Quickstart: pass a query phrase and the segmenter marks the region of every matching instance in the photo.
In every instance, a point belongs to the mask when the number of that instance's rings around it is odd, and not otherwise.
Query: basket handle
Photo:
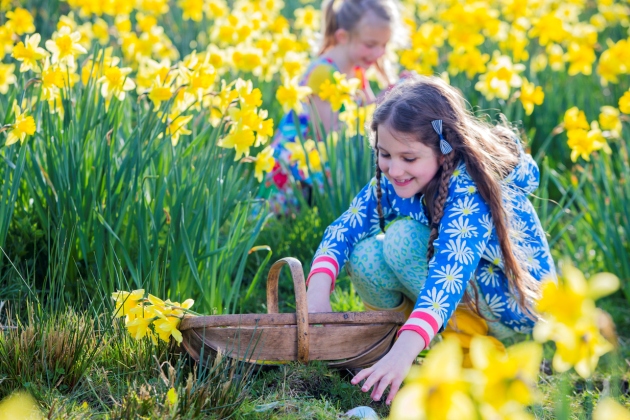
[[[305,283],[303,271],[301,263],[297,259],[290,257],[285,257],[275,262],[271,267],[268,275],[267,284],[267,308],[269,314],[279,313],[278,304],[278,281],[281,268],[285,265],[289,266],[294,284],[296,303],[297,344],[298,346],[298,360],[302,363],[307,363],[309,359],[308,312]]]

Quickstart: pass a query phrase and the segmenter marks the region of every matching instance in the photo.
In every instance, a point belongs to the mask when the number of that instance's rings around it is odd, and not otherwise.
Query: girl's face
[[[420,142],[412,135],[404,133],[395,132],[382,123],[378,128],[378,164],[381,171],[393,185],[396,194],[402,198],[409,198],[419,193],[423,193],[427,185],[436,175],[440,167],[442,159],[437,157],[433,149]]]
[[[388,22],[378,17],[372,12],[368,10],[358,23],[352,33],[348,34],[346,46],[348,56],[352,65],[366,69],[375,63],[378,59],[384,55],[387,44],[391,38],[392,32]]]

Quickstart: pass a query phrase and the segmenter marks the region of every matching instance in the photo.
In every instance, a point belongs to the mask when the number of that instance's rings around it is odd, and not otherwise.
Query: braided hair
[[[515,134],[504,124],[495,126],[477,118],[467,110],[465,101],[457,90],[438,78],[419,76],[407,79],[390,91],[375,111],[371,122],[372,138],[376,153],[376,166],[378,213],[382,230],[384,225],[382,213],[381,171],[378,165],[378,126],[382,124],[395,132],[413,135],[416,139],[432,149],[441,162],[436,174],[423,191],[427,216],[430,223],[430,233],[427,251],[427,260],[431,261],[435,252],[433,244],[439,233],[439,226],[443,215],[451,177],[460,162],[464,163],[480,194],[489,207],[503,257],[503,270],[508,279],[511,292],[517,297],[520,308],[529,316],[534,316],[530,301],[538,295],[538,282],[520,265],[515,256],[517,246],[510,238],[510,212],[504,204],[500,180],[506,177],[519,162],[519,149],[513,139]],[[442,120],[443,136],[453,149],[443,155],[439,146],[439,139],[431,124],[432,120]],[[464,301],[468,303],[472,300],[467,291]],[[472,308],[478,313],[477,304]],[[476,292],[474,302],[479,298]]]

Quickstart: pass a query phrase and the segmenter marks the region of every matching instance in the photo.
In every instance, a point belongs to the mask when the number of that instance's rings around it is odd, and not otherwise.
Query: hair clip
[[[451,152],[453,150],[451,146],[444,138],[442,132],[442,120],[432,120],[431,123],[433,128],[438,135],[440,140],[440,149],[442,153],[443,154],[447,154]]]

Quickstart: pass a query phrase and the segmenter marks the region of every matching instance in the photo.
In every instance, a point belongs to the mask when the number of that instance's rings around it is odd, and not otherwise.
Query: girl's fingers
[[[388,375],[384,375],[386,376],[383,376],[378,384],[374,386],[374,390],[372,394],[372,399],[375,401],[379,401],[381,397],[384,393],[386,389],[390,384],[392,382],[392,378]]]
[[[352,384],[355,385],[359,383],[373,372],[373,367],[369,368],[361,370],[356,376],[355,375],[351,381]]]
[[[391,403],[395,397],[397,393],[400,388],[402,381],[398,380],[394,380],[391,384],[390,390],[387,397],[386,402],[387,405],[391,405]]]
[[[366,380],[361,389],[363,392],[367,392],[370,388],[384,376],[384,375],[380,370],[378,371],[372,372]]]

